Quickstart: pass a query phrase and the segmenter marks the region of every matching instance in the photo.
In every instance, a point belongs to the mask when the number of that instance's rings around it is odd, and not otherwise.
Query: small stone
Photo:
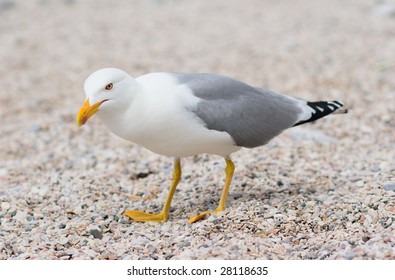
[[[86,249],[85,248],[84,253],[91,258],[94,258],[97,254],[94,250],[90,249]]]
[[[281,245],[278,244],[274,246],[273,251],[273,252],[277,254],[281,254],[285,252],[285,248]]]
[[[317,254],[314,252],[307,252],[306,257],[308,259],[316,259],[317,258]]]
[[[41,125],[37,124],[33,125],[30,129],[30,132],[35,133],[37,133],[41,131],[42,129]]]
[[[187,247],[191,244],[190,243],[189,241],[184,241],[186,242],[182,242],[178,244],[178,247],[182,248]]]
[[[385,183],[383,187],[384,187],[385,190],[390,191],[395,191],[395,182],[387,182],[389,183]]]
[[[23,211],[19,211],[21,210],[17,211],[17,212],[14,217],[15,220],[21,223],[26,223],[27,221],[27,212]]]
[[[347,252],[345,255],[345,257],[346,259],[351,260],[357,256],[357,253],[353,252]]]
[[[368,236],[364,236],[363,238],[362,236],[362,240],[363,242],[367,242],[372,238]]]
[[[280,180],[278,180],[277,183],[278,186],[280,187],[284,186],[284,183]]]
[[[148,250],[147,251],[151,254],[155,253],[157,249],[153,246],[148,246]]]
[[[350,182],[357,182],[363,179],[362,178],[361,176],[352,176],[350,177],[349,178]]]
[[[44,218],[44,214],[42,212],[41,213],[39,209],[35,209],[33,212],[33,218],[36,220],[42,219]]]
[[[6,202],[2,202],[1,205],[2,210],[7,210],[11,207],[10,203]]]
[[[62,237],[60,238],[58,243],[62,245],[66,245],[69,241],[69,238],[65,237]]]
[[[375,172],[381,171],[380,170],[380,165],[376,164],[372,164],[374,165],[371,165],[371,170]]]
[[[62,229],[66,228],[66,224],[61,223],[58,227],[60,229]]]
[[[151,241],[146,238],[138,238],[133,240],[129,243],[132,245],[136,245],[145,244]]]
[[[357,187],[363,187],[364,185],[364,181],[360,180],[361,181],[357,181],[356,184]]]
[[[325,250],[321,252],[320,251],[319,258],[321,260],[328,258],[330,255],[329,251]]]
[[[101,240],[103,237],[103,235],[101,231],[97,229],[93,229],[89,231],[91,232],[90,233],[93,237]]]

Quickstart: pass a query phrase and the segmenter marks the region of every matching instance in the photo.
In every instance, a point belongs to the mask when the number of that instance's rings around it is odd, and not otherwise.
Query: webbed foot
[[[152,214],[141,211],[133,210],[126,210],[125,213],[125,215],[133,219],[133,221],[142,222],[160,222],[165,223],[168,218],[168,214],[163,213],[165,212],[161,212],[158,214]]]

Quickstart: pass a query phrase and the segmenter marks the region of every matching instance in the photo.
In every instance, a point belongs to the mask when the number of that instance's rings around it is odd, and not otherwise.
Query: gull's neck
[[[138,122],[134,116],[136,114],[138,114],[142,107],[139,104],[144,91],[143,87],[136,81],[132,79],[133,85],[124,91],[121,99],[116,101],[118,103],[111,104],[112,106],[98,112],[99,117],[109,130],[118,136],[126,139],[130,138],[131,133]]]

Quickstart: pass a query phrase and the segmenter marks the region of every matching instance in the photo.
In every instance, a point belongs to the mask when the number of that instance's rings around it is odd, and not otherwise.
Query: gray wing
[[[279,134],[285,129],[291,127],[298,122],[302,111],[296,100],[267,90],[253,87],[231,78],[214,74],[187,74],[175,73],[174,75],[181,84],[186,84],[201,101],[192,110],[206,124],[207,128],[219,131],[224,131],[230,134],[237,146],[252,148],[263,145]]]

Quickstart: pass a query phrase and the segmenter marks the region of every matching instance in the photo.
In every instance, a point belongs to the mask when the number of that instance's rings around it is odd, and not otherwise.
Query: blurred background
[[[188,0],[145,0],[127,1],[61,0],[57,1],[41,0],[22,1],[14,0],[0,0],[0,92],[1,142],[0,156],[26,155],[23,147],[32,145],[37,138],[30,134],[45,130],[75,131],[74,117],[84,99],[83,82],[88,75],[99,68],[108,67],[121,68],[135,77],[149,72],[162,71],[191,72],[215,72],[231,76],[256,86],[267,88],[293,96],[311,100],[330,99],[339,99],[355,112],[345,124],[346,128],[343,132],[363,130],[368,133],[379,124],[392,129],[394,125],[394,111],[393,107],[395,82],[395,5],[393,0],[336,0],[332,1],[284,0],[275,1],[247,0],[242,2],[234,0],[194,1]],[[67,137],[54,132],[54,137]],[[29,143],[22,143],[29,137]],[[98,123],[94,117],[92,124]]]

